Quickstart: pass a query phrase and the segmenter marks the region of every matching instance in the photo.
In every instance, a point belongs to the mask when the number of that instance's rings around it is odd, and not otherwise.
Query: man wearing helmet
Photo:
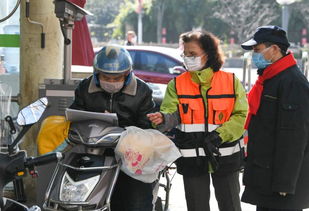
[[[116,113],[119,121],[119,126],[123,127],[130,126],[136,126],[144,129],[151,128],[151,123],[145,115],[154,111],[155,105],[152,96],[152,90],[141,80],[134,76],[132,69],[132,61],[128,52],[122,47],[113,45],[109,45],[102,48],[95,56],[93,65],[94,69],[93,75],[81,81],[75,91],[75,96],[74,101],[70,108],[95,112],[103,112]],[[152,211],[152,184],[139,181],[132,178],[121,172],[120,172],[112,199],[111,207],[113,211]]]

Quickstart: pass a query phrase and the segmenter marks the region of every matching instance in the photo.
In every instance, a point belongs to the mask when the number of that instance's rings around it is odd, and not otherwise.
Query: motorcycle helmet
[[[96,86],[100,88],[99,76],[98,76],[100,72],[107,74],[125,74],[128,72],[130,73],[126,75],[125,83],[126,86],[129,82],[131,78],[132,72],[131,74],[132,68],[132,60],[130,55],[128,51],[122,47],[117,45],[108,45],[104,47],[95,55],[93,66],[94,70],[94,73],[93,73]]]
[[[94,64],[93,65],[95,74],[96,73],[102,72],[104,73],[117,74],[121,74],[132,70],[132,60],[127,50],[120,46],[114,45],[108,45],[104,47],[96,54],[96,55],[94,59]]]

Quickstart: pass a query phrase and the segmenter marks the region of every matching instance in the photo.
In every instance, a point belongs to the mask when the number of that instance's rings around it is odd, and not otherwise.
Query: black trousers
[[[144,183],[138,180],[136,180],[128,176],[120,170],[119,176],[117,180],[114,192],[112,196],[111,203],[111,210],[114,211],[153,211],[153,206],[152,202],[153,198],[153,183]]]
[[[215,196],[217,200],[219,209],[221,211],[241,211],[240,199],[239,194],[240,190],[239,179],[239,172],[235,172],[225,175],[207,174],[196,177],[191,177],[183,176],[183,177],[187,207],[188,211],[211,211],[211,208],[209,204],[210,194],[210,175],[211,175],[214,188],[215,192]]]
[[[275,209],[269,208],[257,207],[256,211],[302,211],[302,209]]]

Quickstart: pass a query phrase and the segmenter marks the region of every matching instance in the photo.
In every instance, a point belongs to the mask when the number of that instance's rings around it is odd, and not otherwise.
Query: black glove
[[[221,145],[222,141],[221,137],[220,137],[218,132],[214,131],[211,132],[206,135],[204,143],[206,146],[204,147],[207,147],[210,152],[218,156],[222,155],[221,154],[218,147]]]

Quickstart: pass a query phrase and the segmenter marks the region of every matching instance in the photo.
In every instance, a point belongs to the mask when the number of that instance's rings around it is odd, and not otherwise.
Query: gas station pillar
[[[20,17],[20,108],[24,107],[39,98],[39,84],[44,83],[44,79],[62,79],[63,53],[63,37],[61,33],[59,21],[54,12],[54,5],[52,0],[48,1],[36,0],[21,0]],[[39,126],[34,126],[27,134],[21,148],[26,149],[28,156],[36,156],[37,152],[36,142],[36,138]],[[35,200],[34,186],[34,182],[26,179],[25,184],[27,199],[30,202]]]

